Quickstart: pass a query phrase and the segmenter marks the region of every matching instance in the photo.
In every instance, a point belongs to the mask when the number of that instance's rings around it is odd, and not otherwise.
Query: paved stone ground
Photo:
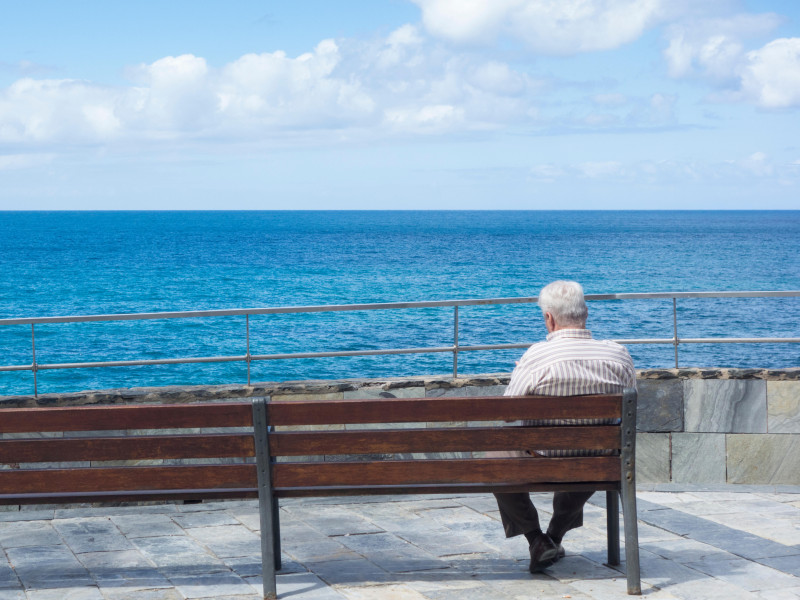
[[[626,597],[624,566],[619,571],[603,565],[606,554],[604,495],[596,494],[587,506],[585,526],[565,538],[566,558],[536,577],[527,573],[527,548],[522,538],[504,539],[493,497],[483,495],[294,500],[281,504],[284,569],[278,578],[279,598],[301,600],[352,599],[410,600],[611,599]],[[40,509],[0,513],[0,600],[181,600],[185,599],[254,600],[261,597],[259,522],[256,502],[220,502],[203,504],[100,508]],[[800,598],[800,488],[717,487],[675,490],[664,487],[641,488],[638,494],[643,594],[650,599],[746,599],[793,600]],[[549,494],[537,494],[535,500],[546,523]]]

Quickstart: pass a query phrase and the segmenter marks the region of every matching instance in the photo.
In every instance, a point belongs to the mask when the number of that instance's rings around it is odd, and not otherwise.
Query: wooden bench
[[[241,498],[259,497],[264,588],[264,598],[276,598],[275,571],[280,568],[278,498],[339,495],[460,493],[506,491],[600,490],[607,492],[608,563],[619,564],[618,494],[622,496],[625,524],[628,594],[640,594],[634,472],[636,392],[628,389],[623,395],[558,398],[386,398],[333,401],[267,401],[166,405],[111,405],[84,407],[3,409],[0,413],[0,504],[52,504]],[[480,457],[481,453],[505,449],[619,449],[620,456],[530,459]],[[522,428],[506,426],[506,420],[576,418],[621,419],[621,425]],[[455,453],[452,458],[429,458],[429,453]],[[207,429],[238,428],[214,434]],[[168,464],[189,459],[191,464]],[[336,456],[335,463],[323,458]]]
[[[278,498],[386,494],[450,494],[525,491],[607,491],[608,564],[620,564],[618,499],[621,495],[624,515],[627,581],[628,594],[641,594],[635,490],[635,459],[636,389],[628,389],[623,394],[567,397],[384,398],[347,400],[253,401],[258,466],[264,591],[265,598],[276,598],[275,570],[280,568]],[[481,455],[501,450],[562,449],[612,450],[616,455],[557,458],[497,458]],[[506,422],[522,419],[574,419],[619,420],[618,424],[550,427],[509,427]],[[449,458],[430,458],[429,453],[454,453]]]

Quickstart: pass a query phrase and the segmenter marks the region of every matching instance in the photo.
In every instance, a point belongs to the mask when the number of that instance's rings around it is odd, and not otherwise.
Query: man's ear
[[[548,333],[553,333],[555,326],[555,320],[551,312],[545,312],[544,319],[545,317],[545,325]]]

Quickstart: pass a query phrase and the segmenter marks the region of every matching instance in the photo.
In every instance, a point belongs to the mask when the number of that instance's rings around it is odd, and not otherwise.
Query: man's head
[[[543,312],[548,332],[569,328],[585,328],[588,311],[584,298],[583,287],[576,282],[559,280],[549,284],[542,289],[538,298],[538,304]]]

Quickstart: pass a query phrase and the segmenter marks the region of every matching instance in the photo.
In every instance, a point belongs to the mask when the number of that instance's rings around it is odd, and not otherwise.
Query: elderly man
[[[624,387],[635,387],[635,372],[631,357],[624,347],[611,341],[595,340],[585,326],[588,313],[581,284],[571,281],[555,281],[542,289],[538,300],[548,333],[546,341],[532,345],[524,354],[512,374],[505,396],[534,395],[559,396],[610,393],[620,392]],[[523,534],[528,540],[531,560],[529,570],[533,574],[551,565],[565,555],[561,542],[566,532],[583,524],[583,506],[593,492],[556,492],[553,501],[553,515],[546,533],[541,530],[537,512],[528,493],[510,493],[496,494],[506,538]],[[563,425],[597,423],[591,420],[578,422],[562,420],[551,422],[526,422],[527,425]],[[575,455],[569,451],[534,451],[534,455],[549,456]]]

